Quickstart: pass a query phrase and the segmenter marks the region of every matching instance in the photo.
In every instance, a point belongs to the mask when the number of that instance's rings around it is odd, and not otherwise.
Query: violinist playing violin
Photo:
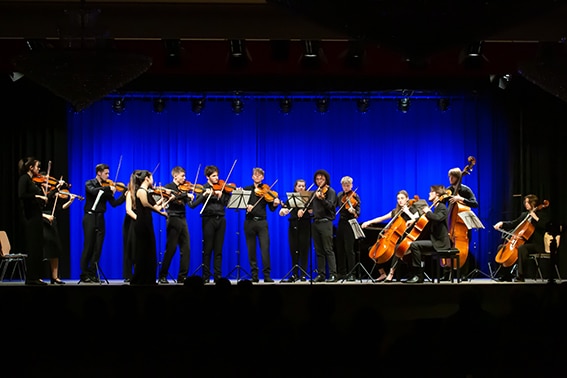
[[[166,247],[163,259],[158,275],[158,284],[168,284],[167,277],[172,260],[178,247],[179,247],[180,259],[177,277],[177,283],[182,284],[187,277],[190,263],[190,236],[186,216],[186,206],[195,199],[195,195],[189,191],[184,191],[179,188],[186,183],[186,172],[184,168],[180,166],[175,166],[171,171],[172,181],[163,187],[169,191],[173,198],[169,200],[166,210],[168,214],[166,225]]]
[[[117,190],[116,186],[108,185],[108,179],[110,171],[107,164],[102,163],[96,165],[95,170],[96,174],[95,178],[85,181],[85,199],[83,222],[84,244],[80,262],[81,273],[80,278],[80,282],[90,283],[91,282],[100,282],[97,269],[98,263],[100,259],[105,235],[105,215],[107,207],[107,203],[114,207],[118,206],[125,202],[125,191],[123,191],[119,197],[115,198]]]
[[[57,184],[47,195],[48,201],[42,212],[43,220],[44,252],[44,258],[49,261],[50,273],[50,283],[59,285],[66,284],[59,278],[59,260],[63,253],[63,248],[59,233],[57,219],[57,213],[69,208],[77,196],[67,194],[63,194],[62,189],[68,186],[65,181],[59,180]]]
[[[519,217],[510,221],[499,221],[493,227],[497,230],[509,231],[513,230],[524,221],[531,217],[529,221],[533,226],[533,232],[526,242],[518,247],[517,273],[514,280],[517,282],[525,282],[526,264],[529,254],[538,253],[543,253],[545,250],[544,236],[550,219],[547,208],[540,205],[538,197],[533,194],[529,194],[523,197],[523,204],[526,210],[521,213]],[[501,266],[502,276],[498,279],[501,281],[512,281],[512,277],[511,272],[513,265],[507,268]],[[538,206],[543,208],[538,210]]]
[[[214,253],[213,264],[213,273],[215,283],[222,277],[222,254],[226,228],[225,209],[231,197],[231,193],[219,186],[219,170],[217,166],[213,165],[207,165],[204,170],[204,174],[208,181],[202,187],[202,191],[198,193],[195,200],[189,204],[190,208],[194,208],[202,202],[204,207],[201,212],[203,245],[202,278],[204,283],[210,283],[210,270],[211,258]]]
[[[249,198],[246,211],[246,215],[244,223],[244,230],[251,272],[251,276],[252,282],[259,282],[258,273],[258,267],[256,253],[257,242],[258,240],[262,258],[263,275],[264,282],[268,283],[275,282],[271,277],[270,248],[270,241],[268,224],[267,219],[267,208],[274,212],[277,208],[280,202],[271,187],[263,183],[265,171],[262,168],[256,167],[252,171],[252,176],[253,184],[244,187],[243,190],[248,190],[252,192]]]
[[[336,261],[339,279],[345,279],[350,282],[354,281],[359,277],[355,277],[356,273],[352,271],[356,263],[355,246],[356,239],[352,228],[348,220],[359,218],[360,214],[360,197],[353,189],[353,178],[349,176],[345,176],[341,179],[342,191],[338,193],[336,207],[339,209],[338,212],[339,219],[336,234]]]
[[[25,249],[28,255],[26,259],[27,270],[25,284],[39,286],[48,285],[42,280],[43,268],[43,246],[42,211],[47,201],[47,198],[44,192],[32,179],[38,176],[40,172],[41,162],[34,157],[29,156],[18,161],[18,168],[20,175],[17,190],[21,215],[20,219],[23,232],[23,239],[25,242]]]
[[[314,247],[317,258],[317,267],[318,275],[314,278],[313,282],[337,282],[338,278],[335,254],[333,247],[333,222],[335,218],[336,204],[336,192],[330,185],[330,175],[325,169],[318,169],[314,175],[314,182],[317,187],[311,198],[311,206],[313,210],[313,216],[312,235]],[[329,275],[326,281],[327,266]]]
[[[446,194],[444,185],[431,185],[429,195],[429,201],[433,202],[433,212],[430,207],[423,207],[424,215],[428,221],[427,225],[430,227],[430,236],[428,240],[418,240],[412,241],[409,248],[410,252],[411,266],[413,277],[404,282],[408,283],[424,283],[424,278],[423,269],[421,264],[423,253],[437,250],[448,249],[451,247],[451,242],[449,237],[447,224],[448,210],[446,206],[440,198]]]

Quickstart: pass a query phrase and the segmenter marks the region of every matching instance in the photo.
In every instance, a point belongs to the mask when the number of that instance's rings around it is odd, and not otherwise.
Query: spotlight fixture
[[[362,42],[357,40],[349,41],[349,46],[345,60],[345,65],[349,68],[356,69],[361,67],[362,65],[365,52]]]
[[[365,113],[368,111],[370,104],[370,100],[367,98],[361,98],[357,100],[357,108],[360,113]]]
[[[482,41],[475,41],[464,48],[461,53],[460,57],[460,61],[463,65],[465,67],[469,69],[477,69],[481,68],[484,58],[482,54]]]
[[[114,113],[119,114],[123,113],[125,110],[125,102],[124,98],[118,98],[120,99],[115,99],[112,106],[112,111],[113,109]]]
[[[448,98],[439,98],[437,103],[438,109],[442,112],[444,112],[448,110],[450,105],[450,102]]]
[[[322,113],[326,113],[329,109],[329,99],[327,98],[319,98],[316,102],[316,108],[318,112]]]
[[[280,100],[280,109],[283,114],[289,114],[291,111],[292,105],[292,101],[288,98],[284,98]]]
[[[232,100],[232,104],[231,105],[232,109],[235,114],[239,114],[243,111],[244,107],[244,103],[240,99],[236,98]]]
[[[161,98],[158,98],[154,100],[153,104],[153,108],[156,113],[160,113],[164,111],[165,107],[165,100]]]
[[[181,41],[178,39],[164,39],[164,43],[166,52],[166,64],[169,66],[175,66],[181,64]]]
[[[193,113],[197,114],[197,115],[201,114],[201,113],[205,107],[205,99],[203,98],[194,98],[196,99],[192,99],[192,109]]]
[[[229,39],[229,59],[230,65],[234,68],[239,68],[245,66],[247,62],[247,58],[245,46],[245,40],[241,39]]]
[[[403,113],[407,113],[409,109],[410,105],[410,101],[409,97],[403,97],[398,100],[398,110],[402,112]]]
[[[312,69],[320,67],[319,41],[315,40],[304,40],[304,52],[301,58],[301,62],[304,67]]]

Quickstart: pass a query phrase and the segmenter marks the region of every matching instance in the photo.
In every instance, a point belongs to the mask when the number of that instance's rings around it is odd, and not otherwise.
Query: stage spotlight
[[[244,107],[244,103],[240,99],[236,98],[232,100],[232,104],[231,105],[232,109],[235,114],[239,114],[243,111]]]
[[[438,109],[442,112],[444,112],[448,110],[450,105],[450,102],[448,98],[440,98],[437,103]]]
[[[320,56],[319,51],[320,47],[319,45],[319,41],[315,40],[304,40],[304,52],[301,58],[301,62],[303,67],[311,69],[318,68],[320,65]]]
[[[241,39],[229,39],[229,59],[230,65],[234,68],[239,68],[245,66],[247,62],[247,56],[245,46],[245,40]]]
[[[365,53],[364,47],[362,42],[356,40],[349,42],[349,46],[345,60],[345,65],[349,68],[353,69],[357,69],[362,66]]]
[[[292,106],[292,102],[289,98],[285,98],[280,100],[280,109],[283,114],[289,114],[291,111]]]
[[[156,113],[160,113],[164,111],[165,107],[165,100],[162,99],[162,98],[158,98],[154,100],[153,104],[153,108]]]
[[[326,113],[329,109],[329,99],[327,98],[319,98],[316,102],[316,108],[318,112],[322,113]]]
[[[125,110],[125,102],[123,98],[119,98],[121,99],[116,99],[113,101],[112,110],[115,112],[113,113],[119,114],[123,113]]]
[[[403,113],[407,113],[409,109],[410,105],[410,99],[407,97],[403,97],[405,98],[400,98],[398,101],[398,110],[402,112]]]
[[[205,99],[203,98],[196,98],[192,100],[192,112],[198,115],[204,110],[205,106]]]
[[[357,107],[358,111],[362,113],[366,113],[368,111],[370,104],[370,100],[367,98],[361,98],[357,100]]]
[[[169,66],[176,66],[181,64],[181,41],[178,39],[164,39],[164,43],[166,52],[166,64]]]

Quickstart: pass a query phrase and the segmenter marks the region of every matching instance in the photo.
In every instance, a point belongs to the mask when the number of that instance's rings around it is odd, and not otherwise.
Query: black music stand
[[[480,220],[473,211],[467,210],[469,211],[463,211],[458,213],[458,215],[463,221],[469,230],[472,229],[476,229],[485,228]],[[493,279],[493,276],[485,273],[477,267],[471,271],[461,280],[467,281],[477,277],[478,274],[482,275],[486,278]]]
[[[240,211],[238,210],[246,209],[251,194],[251,190],[234,190],[231,195],[230,199],[227,205],[227,208],[234,209],[238,212],[238,229],[236,233],[237,235],[237,245],[238,247],[236,251],[237,259],[237,263],[233,269],[228,273],[227,277],[230,277],[236,271],[236,281],[240,281],[242,276],[241,275],[241,271],[245,273],[249,277],[251,277],[250,273],[240,266],[240,242],[241,226]]]
[[[353,231],[354,235],[357,242],[357,252],[358,260],[354,267],[347,273],[346,277],[342,279],[341,284],[346,280],[346,278],[354,273],[357,268],[358,270],[358,278],[362,284],[361,268],[364,271],[368,279],[374,283],[376,281],[369,272],[360,261],[360,240],[365,238],[365,235],[357,220],[355,219],[351,219],[348,221]]]
[[[295,192],[286,192],[288,205],[291,209],[295,208],[300,209],[305,209],[305,200],[301,193]],[[301,271],[308,280],[311,281],[311,275],[309,275],[303,267],[302,268],[297,262],[284,276],[280,281],[280,283],[282,282],[296,271]],[[299,246],[299,230],[296,226],[296,237],[297,235],[296,247]],[[294,253],[299,256],[299,251],[298,252],[297,247]],[[298,262],[300,261],[298,256]]]

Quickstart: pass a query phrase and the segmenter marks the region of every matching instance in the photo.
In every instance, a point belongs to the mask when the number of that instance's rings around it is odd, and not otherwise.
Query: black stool
[[[460,272],[460,251],[455,248],[452,248],[444,250],[438,250],[433,254],[431,256],[432,260],[432,264],[436,264],[436,268],[437,282],[440,283],[441,276],[440,265],[440,259],[450,259],[451,277],[451,282],[454,282],[454,277],[452,273],[456,268],[456,273],[457,283],[460,283],[461,279]],[[432,281],[435,282],[435,280]]]

